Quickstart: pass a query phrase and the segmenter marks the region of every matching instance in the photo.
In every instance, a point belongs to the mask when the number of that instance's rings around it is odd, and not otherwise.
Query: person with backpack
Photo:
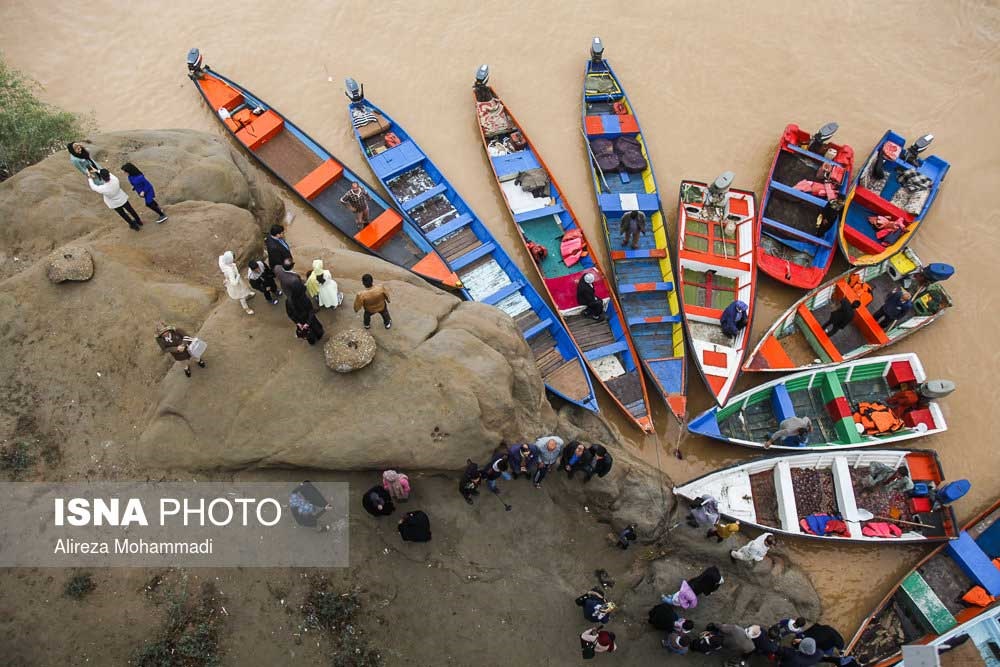
[[[92,174],[88,184],[93,191],[101,194],[107,207],[114,211],[135,231],[140,231],[143,223],[129,201],[127,193],[123,191],[117,178],[106,169],[100,169],[100,171]]]
[[[128,174],[128,179],[133,189],[139,196],[143,198],[146,207],[155,212],[158,216],[156,223],[161,223],[166,221],[168,217],[162,210],[155,199],[155,191],[152,185],[144,175],[134,164],[128,162],[121,166],[122,171]]]
[[[580,636],[582,655],[583,659],[591,659],[598,653],[607,653],[614,652],[617,647],[615,642],[616,638],[615,633],[603,629],[604,625],[598,625],[584,631]]]

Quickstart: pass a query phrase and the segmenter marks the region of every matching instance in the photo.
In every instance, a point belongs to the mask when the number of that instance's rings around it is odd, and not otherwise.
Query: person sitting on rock
[[[745,659],[754,653],[756,647],[753,641],[749,635],[748,628],[734,624],[709,624],[709,628],[716,632],[720,635],[722,642],[722,649],[730,658],[741,659]]]
[[[572,478],[577,470],[584,469],[591,461],[591,456],[585,445],[577,441],[571,441],[568,446],[563,449],[560,462],[560,467],[566,472],[568,477]]]
[[[289,507],[297,522],[305,526],[316,526],[321,533],[330,530],[330,526],[318,524],[318,518],[333,507],[329,503],[319,504],[319,498],[314,498],[312,502],[307,496],[307,489],[315,490],[307,480],[289,494]]]
[[[427,515],[422,511],[417,510],[406,513],[402,519],[398,522],[397,528],[403,541],[426,542],[431,540],[431,533],[429,519]]]
[[[607,536],[611,544],[623,550],[627,550],[633,541],[637,540],[636,526],[633,524],[629,524],[618,533],[610,532]]]
[[[535,441],[534,446],[538,459],[538,463],[537,468],[532,480],[535,488],[540,488],[541,483],[550,468],[558,464],[564,444],[563,440],[556,436],[545,436]]]
[[[370,514],[374,516],[386,516],[390,515],[395,511],[395,507],[390,496],[389,492],[384,489],[380,483],[365,492],[362,498],[362,504],[365,510]]]
[[[530,478],[534,473],[537,467],[538,458],[533,446],[527,443],[518,443],[510,446],[508,459],[510,463],[510,473],[513,479],[517,479],[520,475],[524,475]]]
[[[473,504],[473,496],[479,495],[478,487],[482,480],[481,472],[477,464],[467,458],[467,465],[459,484],[459,490],[466,502],[471,505]]]
[[[584,483],[589,482],[595,473],[598,477],[602,478],[610,472],[613,464],[613,458],[604,445],[598,444],[592,444],[588,450],[591,459],[582,467],[585,474]]]

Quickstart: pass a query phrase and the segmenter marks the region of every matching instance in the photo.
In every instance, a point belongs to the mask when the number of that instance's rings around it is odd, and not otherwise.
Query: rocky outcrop
[[[339,373],[349,373],[367,366],[374,360],[377,348],[375,340],[365,329],[352,328],[333,336],[324,346],[324,355],[326,364],[329,369]]]
[[[94,271],[94,265],[93,258],[89,250],[85,247],[73,245],[68,245],[56,251],[48,260],[46,271],[47,278],[53,283],[59,283],[67,281],[85,281],[92,278]]]

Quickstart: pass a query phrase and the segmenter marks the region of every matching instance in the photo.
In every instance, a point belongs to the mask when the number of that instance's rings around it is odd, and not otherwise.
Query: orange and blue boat
[[[949,163],[935,155],[923,159],[918,156],[930,146],[934,135],[924,135],[904,149],[906,139],[889,129],[881,139],[858,174],[848,195],[839,228],[839,245],[846,259],[854,266],[877,264],[904,249],[922,225],[950,168]]]
[[[451,289],[461,289],[461,282],[452,269],[412,223],[355,173],[275,109],[243,87],[210,69],[197,49],[192,49],[187,58],[189,76],[206,103],[229,134],[261,165],[323,219],[370,253],[386,261],[404,268],[436,284]],[[368,194],[371,221],[361,230],[357,229],[354,214],[340,201],[353,182],[358,182]]]
[[[609,62],[603,58],[603,44],[599,38],[594,38],[585,71],[583,93],[583,128],[587,144],[604,145],[612,151],[618,145],[638,156],[634,165],[613,157],[620,165],[616,170],[605,172],[596,159],[594,150],[589,146],[591,174],[611,262],[617,295],[636,350],[649,379],[678,420],[685,421],[687,405],[687,385],[684,332],[669,249],[670,243],[654,170],[634,108]],[[613,229],[628,211],[640,211],[647,217],[648,230],[639,237],[638,248],[626,247],[624,238]]]
[[[793,124],[787,125],[780,139],[778,149],[772,164],[760,209],[759,239],[757,246],[757,262],[760,270],[777,280],[794,287],[812,289],[819,285],[828,271],[836,253],[837,230],[841,209],[835,207],[842,205],[849,187],[855,151],[849,146],[829,141],[838,128],[831,122],[812,135]]]
[[[547,388],[563,399],[591,411],[598,411],[597,401],[581,354],[563,324],[480,218],[404,128],[384,111],[365,98],[363,88],[352,79],[347,80],[348,110],[359,146],[372,171],[399,208],[418,225],[422,233],[456,273],[472,300],[497,307],[512,318],[528,344]]]
[[[561,190],[520,124],[488,83],[489,69],[484,64],[477,72],[473,91],[481,138],[497,183],[512,218],[558,316],[581,352],[591,372],[626,416],[645,432],[654,432],[643,371],[620,306],[588,241]],[[591,275],[594,293],[603,303],[603,314],[590,317],[578,300],[579,282]]]

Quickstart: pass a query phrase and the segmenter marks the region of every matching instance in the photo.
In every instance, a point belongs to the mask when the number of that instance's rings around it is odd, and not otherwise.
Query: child
[[[123,171],[128,174],[128,179],[134,191],[140,196],[144,198],[145,205],[159,216],[156,222],[161,224],[169,218],[161,209],[155,199],[155,192],[152,185],[138,168],[131,163],[125,163],[122,167]]]

